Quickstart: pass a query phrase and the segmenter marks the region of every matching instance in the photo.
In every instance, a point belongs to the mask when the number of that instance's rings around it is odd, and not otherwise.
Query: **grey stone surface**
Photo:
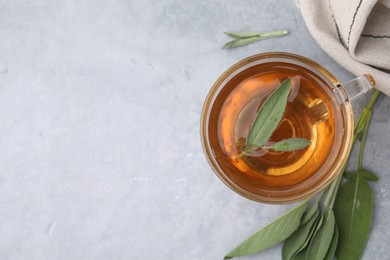
[[[208,1],[173,0],[63,1],[3,1],[0,5],[0,249],[1,259],[219,259],[248,235],[290,207],[259,204],[243,198],[230,191],[212,172],[203,155],[199,135],[199,120],[203,101],[214,81],[226,68],[244,57],[266,51],[287,51],[302,54],[321,63],[342,80],[353,77],[322,51],[309,34],[293,1],[218,0]],[[373,227],[363,259],[390,259],[388,247],[390,236],[389,157],[390,99],[383,96],[378,101],[369,134],[364,165],[380,175],[381,181],[373,185],[375,209]],[[291,34],[284,38],[272,39],[232,50],[220,51],[221,46],[229,40],[222,31],[270,30],[287,28]],[[280,259],[280,246],[256,256],[242,259]]]

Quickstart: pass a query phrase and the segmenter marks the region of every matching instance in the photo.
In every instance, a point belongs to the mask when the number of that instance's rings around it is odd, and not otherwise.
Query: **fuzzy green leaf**
[[[236,40],[226,43],[222,49],[224,49],[246,45],[257,41],[276,37],[280,37],[288,34],[288,31],[284,30],[274,30],[276,31],[266,32],[225,32],[225,34],[231,37]]]
[[[283,140],[272,145],[270,148],[271,149],[275,151],[291,151],[298,150],[302,149],[306,147],[311,143],[309,140],[302,138],[289,138],[284,140]]]
[[[249,37],[247,38],[243,38],[234,40],[225,44],[222,49],[226,49],[229,48],[242,46],[247,45],[251,43],[253,43],[262,39],[259,37]]]
[[[235,39],[247,38],[254,37],[259,37],[261,34],[261,32],[223,32],[227,35]]]
[[[295,253],[292,259],[305,259],[307,250],[307,247],[313,235],[317,230],[322,223],[322,215],[319,219],[317,214],[316,219],[309,232],[305,240],[298,250]],[[318,204],[319,200],[317,200],[312,206],[308,212],[303,216],[301,222],[301,226],[309,221],[313,215],[317,212],[319,213],[319,206]]]
[[[335,225],[335,228],[331,244],[330,245],[324,260],[333,260],[334,258],[335,253],[337,248],[338,242],[338,237],[339,237],[337,225]]]
[[[306,256],[308,251],[308,246],[310,243],[313,236],[318,230],[321,226],[323,221],[323,213],[316,221],[312,227],[309,234],[306,239],[304,243],[301,247],[296,253],[293,257],[292,260],[306,260]]]
[[[292,259],[293,260],[306,260],[306,257],[308,249],[306,246],[303,250],[298,252]]]
[[[373,173],[371,171],[364,169],[359,170],[361,173],[363,178],[368,181],[374,181],[374,182],[378,181],[378,177]],[[357,178],[357,172],[345,172],[344,175],[345,178],[349,180],[354,180],[352,179]]]
[[[311,214],[310,219],[306,222],[305,222],[290,236],[286,239],[283,245],[282,254],[282,259],[284,260],[288,260],[290,259],[301,249],[310,233],[310,232],[315,224],[319,215],[318,205],[315,212],[314,210],[314,214]],[[306,218],[304,216],[302,219]]]
[[[246,140],[246,147],[253,146],[261,147],[264,143],[268,141],[271,136],[276,129],[281,120],[286,108],[287,103],[287,99],[292,87],[291,78],[289,78],[284,81],[270,94],[261,107],[258,112],[249,130],[248,136]]]
[[[348,171],[344,172],[343,176],[347,179],[350,180],[354,180],[352,179],[356,178],[357,173],[355,172],[346,172]]]
[[[288,237],[298,228],[300,224],[300,220],[307,206],[307,202],[303,202],[305,203],[300,204],[282,215],[255,233],[241,243],[239,245],[226,255],[224,259],[230,259],[234,257],[240,256],[251,255],[259,252],[271,247],[275,246]]]
[[[366,242],[370,231],[372,218],[372,192],[368,183],[361,172],[357,172],[356,178],[353,178],[342,185],[337,195],[334,207],[336,219],[339,231],[339,240],[336,255],[338,260],[351,259],[360,259],[365,247]]]
[[[372,172],[365,169],[361,169],[360,171],[362,174],[364,179],[368,181],[374,181],[374,182],[378,181],[379,178],[373,173]]]
[[[315,215],[319,210],[319,206],[318,201],[319,203],[318,199],[317,201],[313,203],[309,210],[303,215],[301,222],[301,226],[310,220],[314,214]]]
[[[326,255],[332,241],[333,236],[335,227],[335,217],[332,209],[329,209],[323,213],[323,222],[321,226],[314,235],[310,243],[307,253],[306,258],[309,259],[323,259]]]

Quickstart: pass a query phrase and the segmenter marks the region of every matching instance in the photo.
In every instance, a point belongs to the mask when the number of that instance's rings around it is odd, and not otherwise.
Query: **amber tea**
[[[282,196],[289,194],[302,192],[302,187],[315,185],[323,180],[332,169],[344,146],[344,117],[340,105],[333,92],[333,87],[322,77],[306,67],[293,63],[281,61],[256,64],[245,69],[225,80],[224,85],[215,96],[210,106],[207,121],[207,133],[211,150],[218,168],[224,172],[226,178],[240,189],[263,196]],[[289,138],[304,138],[310,140],[311,144],[304,149],[288,152],[280,152],[264,149],[259,149],[244,156],[240,156],[251,124],[257,112],[270,93],[289,77],[292,79],[292,89],[289,95],[285,113],[276,130],[269,140],[268,145]]]

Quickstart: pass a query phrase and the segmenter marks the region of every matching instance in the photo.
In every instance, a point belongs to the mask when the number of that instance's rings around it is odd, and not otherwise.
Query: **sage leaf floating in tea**
[[[288,78],[279,85],[268,97],[258,111],[254,120],[250,128],[246,141],[246,146],[248,147],[255,146],[260,147],[266,143],[276,129],[282,118],[286,109],[287,99],[292,87],[291,78]]]
[[[281,83],[268,97],[264,102],[258,111],[249,129],[242,155],[252,152],[259,148],[270,149],[277,151],[292,151],[305,148],[306,146],[310,144],[310,141],[302,138],[289,138],[276,143],[269,147],[263,146],[269,139],[277,128],[286,110],[288,96],[292,88],[292,81],[290,77]]]
[[[276,143],[269,148],[275,151],[292,151],[302,149],[309,145],[311,143],[309,140],[302,138],[289,138]]]
[[[226,255],[224,259],[230,259],[234,257],[250,255],[254,254],[274,246],[278,244],[284,240],[292,234],[299,227],[301,218],[307,206],[307,201],[293,208],[282,215],[255,233],[245,240],[230,252]]]

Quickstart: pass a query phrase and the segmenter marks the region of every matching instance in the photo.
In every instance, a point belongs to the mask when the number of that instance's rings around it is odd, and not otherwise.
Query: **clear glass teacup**
[[[295,202],[313,195],[327,186],[337,175],[345,163],[351,150],[354,124],[351,99],[367,91],[374,86],[374,80],[368,75],[357,78],[343,85],[327,70],[316,62],[301,56],[289,53],[274,52],[254,55],[238,62],[222,74],[212,87],[204,103],[201,119],[201,136],[203,148],[209,164],[219,178],[234,191],[249,199],[260,202],[277,204]],[[306,138],[312,142],[306,149],[289,152],[275,152],[261,149],[248,156],[240,156],[250,125],[258,110],[266,98],[287,77],[292,79],[293,87],[289,96],[285,114],[271,138],[271,142],[293,137]]]

